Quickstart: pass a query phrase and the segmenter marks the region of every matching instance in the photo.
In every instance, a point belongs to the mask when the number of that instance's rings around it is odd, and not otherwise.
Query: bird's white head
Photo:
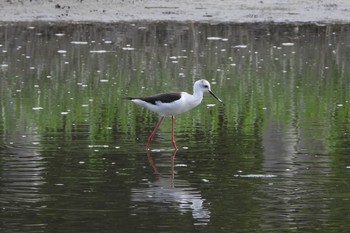
[[[201,93],[208,92],[220,102],[222,103],[222,102],[211,90],[210,84],[207,80],[203,79],[199,80],[194,83],[194,93]]]
[[[194,83],[194,90],[195,94],[197,92],[209,92],[211,89],[210,84],[207,80],[203,79],[199,80]]]

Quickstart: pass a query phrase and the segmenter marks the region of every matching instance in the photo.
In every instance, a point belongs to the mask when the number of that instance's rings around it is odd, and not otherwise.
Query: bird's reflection
[[[202,197],[200,191],[195,188],[186,180],[175,179],[175,173],[174,169],[177,150],[174,150],[171,154],[171,173],[164,174],[159,172],[150,151],[147,152],[148,161],[156,177],[155,181],[147,183],[145,187],[136,188],[132,189],[132,193],[131,200],[135,202],[141,202],[147,204],[152,204],[152,206],[159,206],[160,211],[164,209],[164,205],[167,208],[174,208],[183,213],[191,212],[194,219],[204,224],[210,221],[210,211],[206,207],[209,203],[204,199]]]
[[[151,153],[148,149],[147,154],[147,155],[149,163],[157,177],[159,178],[160,175],[157,168],[151,155]],[[174,172],[175,162],[175,158],[177,151],[178,150],[174,150],[171,155],[171,180],[175,179],[174,178]]]

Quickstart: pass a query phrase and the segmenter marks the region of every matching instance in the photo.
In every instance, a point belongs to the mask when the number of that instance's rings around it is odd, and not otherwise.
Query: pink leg
[[[156,132],[160,126],[164,118],[164,116],[161,116],[160,120],[159,121],[151,134],[148,139],[147,145],[146,146],[146,150],[150,150],[150,144],[153,139],[154,136]]]
[[[172,129],[171,142],[175,150],[177,150],[177,147],[175,142],[174,133],[174,125],[175,121],[174,123],[175,119],[174,121],[174,116],[172,116]]]

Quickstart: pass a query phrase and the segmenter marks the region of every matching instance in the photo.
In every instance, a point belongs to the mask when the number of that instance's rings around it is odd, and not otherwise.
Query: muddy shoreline
[[[318,1],[310,0],[286,0],[281,2],[280,0],[238,0],[232,1],[228,0],[216,1],[206,0],[194,1],[178,0],[180,1],[157,0],[78,0],[7,0],[0,2],[0,22],[100,22],[109,23],[125,21],[171,21],[184,22],[188,21],[197,22],[222,23],[292,23],[343,24],[350,23],[350,1],[346,0],[322,0]]]

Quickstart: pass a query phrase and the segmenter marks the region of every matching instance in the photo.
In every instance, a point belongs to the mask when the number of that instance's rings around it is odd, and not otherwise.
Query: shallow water
[[[294,232],[300,230],[308,232],[349,232],[350,210],[350,125],[349,121],[350,105],[350,34],[348,25],[280,25],[258,24],[225,25],[160,23],[122,23],[118,24],[10,24],[0,26],[0,204],[1,229],[5,232],[269,232]],[[220,105],[211,95],[206,95],[201,105],[190,112],[177,116],[175,134],[179,150],[175,155],[170,144],[171,120],[167,118],[153,141],[150,153],[145,152],[147,138],[158,120],[158,116],[123,99],[127,95],[146,95],[167,91],[181,90],[191,92],[194,80],[205,78],[211,82],[213,92],[221,98],[226,105]]]

